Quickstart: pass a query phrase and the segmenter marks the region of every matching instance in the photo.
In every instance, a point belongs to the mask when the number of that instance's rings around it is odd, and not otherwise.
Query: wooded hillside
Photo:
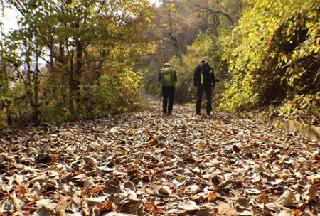
[[[318,116],[320,103],[319,86],[320,30],[319,26],[320,12],[320,1],[309,0],[305,1],[285,0],[278,0],[274,1],[268,0],[257,1],[253,0],[235,1],[195,0],[177,1],[165,1],[158,13],[164,16],[161,42],[158,46],[158,52],[151,59],[160,62],[169,60],[178,70],[177,101],[182,102],[190,101],[195,94],[191,87],[193,71],[202,58],[208,58],[210,63],[214,68],[217,77],[224,82],[218,84],[216,91],[216,104],[221,110],[236,111],[255,109],[262,107],[273,107],[277,115],[295,118],[302,115],[311,115]],[[151,67],[156,63],[151,62],[147,79],[147,90],[152,91],[152,86],[157,89],[151,81],[155,79],[152,75],[156,69]],[[178,19],[188,12],[188,19]],[[176,43],[180,50],[172,50]],[[193,38],[189,42],[181,38]],[[171,28],[173,22],[177,28]]]

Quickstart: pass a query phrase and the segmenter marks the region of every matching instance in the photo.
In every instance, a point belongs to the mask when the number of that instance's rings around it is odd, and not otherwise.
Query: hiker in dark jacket
[[[164,114],[168,114],[170,115],[172,113],[173,105],[175,90],[175,84],[177,80],[177,77],[175,69],[169,64],[171,63],[165,63],[163,68],[160,70],[159,75],[159,79],[161,86],[161,90],[163,98],[163,112]]]
[[[213,68],[210,66],[206,60],[202,60],[201,62],[196,68],[193,79],[194,83],[194,85],[197,89],[196,96],[196,114],[200,115],[201,113],[201,104],[202,100],[203,92],[205,92],[206,98],[206,112],[208,116],[212,110],[212,92],[215,86],[215,77],[213,72]]]

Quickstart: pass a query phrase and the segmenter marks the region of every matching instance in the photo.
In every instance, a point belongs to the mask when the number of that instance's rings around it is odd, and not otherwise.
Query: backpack
[[[171,67],[167,67],[169,68],[162,68],[161,71],[161,76],[162,86],[173,86],[175,85],[174,74],[174,69]]]
[[[201,85],[209,85],[211,84],[214,89],[215,86],[215,76],[211,68],[208,64],[204,65],[206,64],[201,64],[200,67],[200,80],[199,80]]]

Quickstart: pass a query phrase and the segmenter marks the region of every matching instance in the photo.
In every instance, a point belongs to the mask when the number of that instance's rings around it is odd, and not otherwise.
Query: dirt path
[[[308,141],[292,134],[288,134],[264,124],[247,119],[239,119],[219,113],[212,118],[195,116],[192,110],[186,107],[178,107],[173,116],[162,116],[156,108],[152,111],[126,114],[89,122],[70,123],[59,127],[47,127],[3,132],[0,137],[0,215],[76,215],[124,215],[117,212],[145,215],[230,215],[302,215],[320,215],[319,192],[320,177],[319,173],[320,167],[319,144]]]

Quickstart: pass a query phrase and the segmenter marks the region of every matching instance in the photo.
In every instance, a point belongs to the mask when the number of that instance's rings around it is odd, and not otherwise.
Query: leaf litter
[[[59,126],[46,126],[21,130],[8,129],[0,134],[0,215],[68,216],[85,215],[196,215],[200,216],[225,215],[320,215],[320,171],[319,143],[306,140],[296,135],[279,130],[270,125],[248,119],[240,119],[227,114],[218,113],[212,118],[197,116],[188,107],[178,107],[174,116],[163,116],[155,111],[125,114],[99,120],[69,123]]]

